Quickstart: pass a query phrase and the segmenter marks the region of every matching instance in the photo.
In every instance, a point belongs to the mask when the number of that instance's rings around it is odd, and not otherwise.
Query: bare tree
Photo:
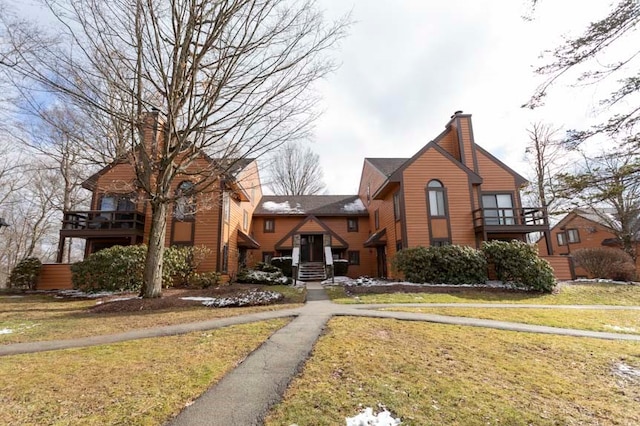
[[[571,133],[576,144],[596,134],[604,134],[636,145],[640,143],[637,131],[637,125],[640,119],[640,106],[638,106],[637,97],[640,88],[639,79],[640,49],[634,37],[640,22],[640,3],[636,0],[620,0],[612,4],[609,13],[604,17],[589,24],[582,34],[574,37],[567,37],[561,45],[544,53],[543,57],[547,63],[537,68],[536,73],[547,77],[523,107],[534,108],[542,105],[549,89],[560,81],[572,80],[581,85],[601,82],[605,79],[616,81],[619,86],[606,98],[601,100],[602,114],[610,114],[606,121],[590,129],[584,129]],[[530,0],[535,7],[539,0]]]
[[[325,185],[323,181],[323,173],[319,161],[319,156],[308,147],[304,147],[297,143],[290,142],[282,146],[275,151],[267,169],[269,176],[268,187],[277,195],[312,195],[319,194],[325,191]]]
[[[558,136],[559,130],[548,124],[540,122],[536,122],[531,124],[527,131],[529,139],[525,152],[526,157],[531,165],[534,175],[534,180],[531,184],[528,192],[536,198],[536,202],[541,206],[547,208],[549,214],[559,213],[557,210],[561,201],[559,191],[558,174],[567,168],[563,168],[562,160],[567,158],[568,154]]]
[[[219,1],[165,0],[62,1],[42,0],[60,23],[61,31],[54,36],[42,35],[42,28],[4,19],[4,30],[9,48],[2,56],[6,74],[25,92],[33,88],[52,92],[80,110],[100,114],[105,120],[119,123],[128,134],[128,158],[136,173],[136,185],[150,204],[152,219],[142,293],[145,298],[161,296],[161,276],[168,207],[177,198],[170,188],[177,179],[192,178],[195,192],[215,190],[217,178],[242,158],[259,156],[286,142],[307,137],[316,114],[314,107],[316,100],[310,91],[313,83],[335,68],[325,54],[344,34],[346,19],[327,26],[313,1],[265,0],[223,0]],[[163,117],[159,139],[140,140],[143,112],[158,108]],[[201,162],[203,152],[215,161]]]

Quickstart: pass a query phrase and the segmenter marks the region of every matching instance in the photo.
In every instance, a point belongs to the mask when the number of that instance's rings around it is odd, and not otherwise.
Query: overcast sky
[[[570,129],[583,128],[596,120],[597,101],[605,93],[602,87],[570,88],[560,86],[554,90],[543,108],[533,111],[521,108],[542,78],[533,74],[533,67],[542,63],[539,58],[542,51],[556,46],[564,35],[578,34],[589,22],[603,16],[610,5],[606,1],[543,0],[535,11],[531,23],[521,18],[531,10],[529,0],[451,0],[443,1],[421,0],[320,0],[328,19],[350,12],[354,23],[335,55],[342,67],[321,84],[324,114],[318,122],[312,149],[320,155],[329,194],[351,194],[357,191],[364,157],[409,157],[440,133],[454,111],[459,110],[472,114],[476,142],[525,176],[531,175],[523,159],[527,136],[525,130],[531,122],[540,120]]]

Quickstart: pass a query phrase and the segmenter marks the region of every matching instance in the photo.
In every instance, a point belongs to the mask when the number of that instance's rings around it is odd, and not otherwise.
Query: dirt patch
[[[269,286],[253,285],[240,285],[236,284],[234,285],[217,287],[204,289],[175,288],[163,290],[162,297],[153,299],[146,299],[138,298],[136,294],[120,294],[102,298],[98,300],[99,304],[88,309],[93,313],[112,313],[146,311],[163,310],[196,306],[203,306],[201,301],[193,300],[183,300],[184,297],[206,297],[225,298],[240,297],[248,292],[260,290],[268,290]],[[289,303],[286,297],[277,303]],[[128,297],[132,299],[122,300]]]

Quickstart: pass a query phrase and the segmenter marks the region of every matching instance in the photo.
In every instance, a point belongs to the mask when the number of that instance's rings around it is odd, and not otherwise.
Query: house
[[[622,249],[615,232],[610,226],[615,222],[613,209],[602,208],[597,211],[587,208],[579,209],[577,208],[568,213],[556,224],[550,229],[550,244],[552,252],[558,255],[569,256],[577,250],[585,248],[612,247]],[[548,254],[546,236],[543,236],[538,242],[539,252],[543,255]],[[580,267],[575,267],[575,276],[580,277],[590,277],[586,270]],[[636,260],[636,270],[640,271],[640,260]],[[611,220],[605,220],[605,216],[610,216]]]
[[[176,201],[167,224],[166,245],[202,245],[210,248],[212,253],[201,266],[202,271],[218,271],[231,277],[243,266],[251,266],[278,256],[291,256],[302,274],[306,268],[318,269],[319,275],[308,275],[317,278],[324,275],[325,266],[339,259],[349,264],[348,275],[355,277],[361,275],[393,277],[392,259],[399,250],[410,247],[456,244],[478,247],[486,240],[525,240],[528,233],[535,232],[550,235],[545,208],[523,206],[519,192],[526,180],[475,142],[470,115],[458,111],[450,119],[441,133],[410,158],[364,158],[358,194],[348,195],[286,196],[263,195],[257,163],[251,159],[241,159],[222,176],[208,176],[218,183],[210,193]],[[126,159],[108,166],[85,182],[85,187],[93,192],[92,210],[83,212],[65,212],[61,240],[72,237],[86,239],[86,255],[111,245],[146,243],[150,224],[150,208],[136,195],[132,165]],[[554,247],[550,243],[544,251],[560,279],[571,278],[567,257],[553,255]],[[172,191],[188,194],[190,180],[176,180]],[[157,122],[149,121],[146,128],[151,131],[160,127]],[[157,113],[152,113],[148,119],[158,120]],[[202,161],[216,161],[203,156]]]

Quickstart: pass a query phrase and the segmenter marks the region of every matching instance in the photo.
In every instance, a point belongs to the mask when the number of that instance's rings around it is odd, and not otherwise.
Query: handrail
[[[527,207],[523,208],[487,208],[472,210],[474,227],[487,226],[513,226],[517,225],[532,226],[548,226],[548,218],[547,209],[543,207]]]
[[[125,211],[115,210],[88,210],[84,211],[63,211],[62,230],[82,230],[127,229],[144,230],[145,216],[142,212],[130,210]]]

